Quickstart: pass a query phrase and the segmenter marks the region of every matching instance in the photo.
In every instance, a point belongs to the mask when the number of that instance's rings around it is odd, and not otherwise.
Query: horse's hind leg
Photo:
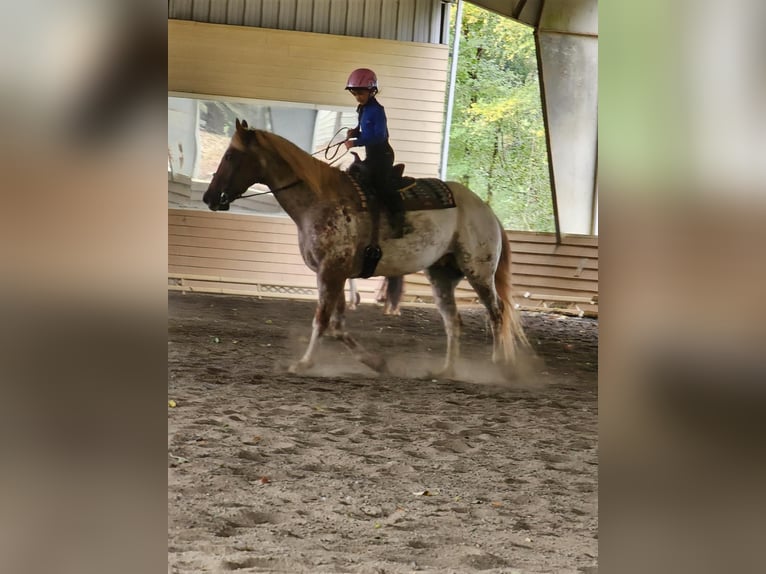
[[[448,262],[441,262],[423,271],[431,283],[435,302],[443,319],[447,340],[447,350],[444,364],[442,370],[434,375],[441,378],[452,378],[455,374],[455,364],[459,356],[460,346],[461,322],[455,299],[455,288],[464,275],[455,266]]]
[[[468,281],[476,292],[480,300],[488,312],[493,340],[492,362],[496,364],[512,366],[515,361],[514,346],[505,346],[504,337],[509,336],[507,327],[504,323],[503,303],[499,297],[494,284],[494,279],[472,274],[466,277]]]
[[[360,296],[357,289],[355,279],[348,279],[349,297],[347,309],[351,310],[355,310],[360,303]]]
[[[403,276],[397,276],[395,277],[390,277],[386,279],[386,290],[384,310],[384,314],[399,316],[401,315],[400,304],[404,288]]]

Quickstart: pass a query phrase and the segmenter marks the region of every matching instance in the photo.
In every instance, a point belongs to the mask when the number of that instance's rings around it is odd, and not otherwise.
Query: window
[[[172,208],[208,210],[201,199],[234,133],[236,119],[245,119],[251,127],[273,132],[285,137],[306,151],[315,154],[318,159],[329,162],[335,159],[338,167],[348,166],[352,158],[348,154],[340,159],[346,148],[330,148],[326,157],[322,150],[345,139],[345,130],[356,125],[357,120],[355,108],[320,109],[315,106],[278,102],[207,100],[182,97],[168,97],[168,206]],[[231,212],[269,214],[283,214],[282,210],[270,194],[238,200],[231,208]],[[267,187],[257,184],[250,189],[263,192]]]

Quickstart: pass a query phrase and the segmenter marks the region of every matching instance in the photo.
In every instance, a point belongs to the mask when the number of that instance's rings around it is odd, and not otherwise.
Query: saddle
[[[372,180],[366,165],[360,160],[358,154],[351,152],[356,159],[346,171],[357,193],[361,210],[371,213],[372,228],[370,245],[365,246],[360,277],[367,278],[373,275],[378,262],[383,255],[378,243],[379,239],[381,208],[386,209],[391,228],[391,239],[404,237],[405,211],[452,208],[456,206],[451,191],[445,183],[435,178],[416,179],[404,176],[405,164],[397,164],[392,167],[387,180],[383,186],[376,186]]]

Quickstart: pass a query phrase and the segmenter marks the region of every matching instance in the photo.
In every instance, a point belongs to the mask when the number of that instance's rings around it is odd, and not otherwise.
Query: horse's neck
[[[299,168],[298,172],[285,158],[280,158],[279,165],[271,172],[270,177],[266,182],[272,190],[279,190],[274,193],[275,198],[283,209],[299,227],[304,222],[306,213],[312,210],[321,200],[310,186],[301,177]]]
[[[278,190],[273,193],[275,198],[282,208],[295,223],[300,225],[307,210],[317,203],[317,197],[305,182],[301,181],[295,173],[291,172],[275,177],[273,181],[268,183],[269,187],[273,190]]]

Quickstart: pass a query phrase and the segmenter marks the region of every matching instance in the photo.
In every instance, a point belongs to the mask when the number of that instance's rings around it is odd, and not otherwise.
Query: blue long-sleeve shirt
[[[355,144],[357,146],[365,146],[386,143],[389,136],[387,126],[387,120],[384,108],[375,98],[370,98],[364,106],[360,106],[357,108],[359,121],[358,127],[359,131]]]

